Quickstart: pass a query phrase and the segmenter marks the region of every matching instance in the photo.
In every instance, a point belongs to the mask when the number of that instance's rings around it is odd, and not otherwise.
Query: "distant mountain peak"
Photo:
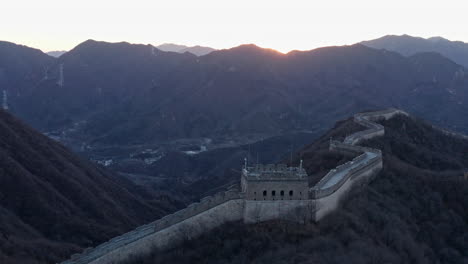
[[[50,51],[45,53],[48,54],[50,56],[57,58],[66,53],[68,51],[63,50],[59,51]]]
[[[189,46],[170,43],[165,43],[160,45],[156,46],[159,50],[170,52],[184,53],[187,52],[191,53],[197,56],[202,56],[210,53],[215,50],[214,48],[197,45],[195,46]]]
[[[279,55],[284,55],[284,54],[276,50],[268,48],[263,48],[251,43],[252,44],[242,44],[238,46],[229,49],[223,50],[224,52],[237,53],[248,54],[246,55],[253,54],[258,54]]]
[[[460,41],[451,41],[439,36],[428,38],[416,37],[408,35],[388,35],[377,39],[360,42],[369,47],[379,49],[385,49],[391,51],[397,52],[405,56],[409,56],[423,52],[436,52],[453,61],[456,63],[468,68],[468,44]]]

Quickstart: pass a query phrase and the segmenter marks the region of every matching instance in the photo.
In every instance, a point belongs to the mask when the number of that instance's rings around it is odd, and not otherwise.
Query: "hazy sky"
[[[322,46],[350,44],[379,37],[388,34],[406,34],[425,37],[440,36],[453,40],[460,40],[468,42],[468,0],[462,0],[345,0],[287,0],[281,1],[267,0],[191,0],[187,1],[175,0],[134,0],[130,1],[108,0],[1,0],[0,5],[0,39],[39,48],[44,51],[57,50],[68,50],[88,39],[100,40],[113,42],[124,41],[147,44],[161,44],[166,42],[193,45],[197,44],[220,48],[227,48],[246,43],[254,43],[262,47],[273,48],[284,52],[295,49],[311,49]]]

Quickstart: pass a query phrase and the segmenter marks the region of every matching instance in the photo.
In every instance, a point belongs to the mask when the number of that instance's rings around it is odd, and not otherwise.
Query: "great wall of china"
[[[333,169],[327,174],[314,186],[309,189],[308,199],[298,200],[251,200],[245,199],[245,194],[234,187],[225,192],[221,192],[213,196],[201,199],[199,203],[192,204],[186,208],[148,224],[139,227],[132,231],[112,239],[94,248],[89,248],[80,254],[75,254],[60,264],[103,264],[118,263],[129,259],[135,256],[147,254],[156,248],[167,248],[187,239],[191,239],[201,234],[225,223],[235,221],[243,221],[247,223],[257,222],[275,219],[284,219],[296,221],[314,220],[318,221],[337,208],[341,199],[354,186],[368,181],[382,169],[383,165],[382,154],[380,150],[357,146],[361,141],[385,134],[384,127],[374,121],[389,119],[398,114],[408,115],[404,112],[396,109],[390,109],[382,111],[355,114],[354,118],[355,122],[367,128],[349,136],[342,142],[330,140],[330,150],[346,152],[360,155],[352,160]]]

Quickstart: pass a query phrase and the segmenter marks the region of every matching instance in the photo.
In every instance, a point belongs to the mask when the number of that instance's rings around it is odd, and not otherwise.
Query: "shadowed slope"
[[[105,239],[121,233],[133,227],[161,216],[172,208],[170,203],[144,202],[138,193],[142,192],[129,183],[112,175],[89,162],[77,157],[58,143],[32,130],[4,111],[0,110],[0,223],[0,244],[1,260],[13,263],[21,259],[31,261],[52,262],[68,256],[79,247],[93,245]],[[151,200],[150,196],[146,193],[146,199]]]
[[[385,135],[362,143],[370,147],[382,149],[384,157],[384,168],[378,177],[364,189],[350,194],[340,209],[326,217],[318,224],[299,225],[283,222],[271,222],[262,224],[246,225],[241,223],[225,225],[177,248],[167,251],[154,252],[152,256],[144,259],[136,259],[128,263],[231,263],[419,263],[465,263],[468,259],[466,250],[468,223],[468,213],[466,209],[468,202],[468,182],[462,178],[464,168],[468,167],[466,156],[468,140],[446,135],[428,124],[411,117],[398,116],[382,123],[385,127]]]
[[[396,107],[421,116],[453,130],[466,131],[468,125],[463,117],[467,110],[468,100],[468,75],[463,67],[443,57],[428,53],[405,57],[393,52],[373,49],[359,44],[350,46],[322,48],[310,51],[296,51],[285,54],[251,45],[242,45],[231,49],[214,51],[207,55],[199,57],[188,53],[163,52],[149,45],[135,45],[127,43],[110,43],[88,40],[55,60],[44,54],[54,62],[50,68],[49,80],[34,83],[36,89],[9,97],[13,111],[36,127],[48,131],[56,129],[67,132],[67,136],[82,143],[93,144],[135,144],[159,142],[169,139],[192,137],[209,137],[244,136],[260,133],[270,136],[294,130],[311,129],[317,127],[331,126],[335,120],[346,117],[350,113],[372,108]],[[60,65],[63,66],[64,87],[59,86],[56,81],[60,75]]]

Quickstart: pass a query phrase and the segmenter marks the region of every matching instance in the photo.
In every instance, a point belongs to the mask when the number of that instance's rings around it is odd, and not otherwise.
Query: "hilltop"
[[[180,246],[170,250],[153,252],[151,256],[137,258],[129,263],[247,263],[382,263],[463,263],[467,261],[466,242],[468,226],[468,214],[465,209],[468,204],[468,181],[463,178],[463,172],[468,166],[466,155],[468,140],[449,135],[426,122],[413,117],[398,116],[382,123],[385,128],[385,135],[362,143],[367,146],[382,149],[384,157],[384,168],[372,183],[350,194],[341,208],[316,224],[298,225],[293,223],[274,221],[250,225],[239,223],[226,224],[196,239],[186,241]],[[313,172],[319,165],[312,161],[307,153],[316,151],[327,138],[323,137],[315,143],[305,147],[296,157],[303,157],[309,173]],[[340,123],[327,134],[337,137],[344,137],[348,131],[355,129],[350,119]]]

